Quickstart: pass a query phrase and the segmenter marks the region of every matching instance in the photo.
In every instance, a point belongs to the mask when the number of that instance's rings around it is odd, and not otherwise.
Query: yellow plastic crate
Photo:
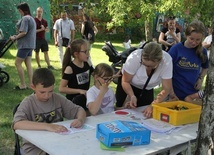
[[[153,106],[153,118],[159,120],[170,123],[171,124],[176,126],[181,125],[193,123],[198,122],[200,117],[201,111],[201,106],[199,105],[194,104],[182,101],[174,101],[170,102],[164,102],[151,105]],[[179,110],[169,109],[179,105],[181,105],[188,108],[188,109],[177,111]]]

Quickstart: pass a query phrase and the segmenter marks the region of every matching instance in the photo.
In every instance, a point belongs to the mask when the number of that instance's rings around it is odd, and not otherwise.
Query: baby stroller
[[[116,73],[120,70],[122,66],[125,62],[130,53],[137,49],[136,47],[131,47],[131,48],[119,53],[115,48],[110,41],[106,41],[108,42],[105,42],[105,44],[102,48],[103,52],[104,50],[106,54],[109,58],[109,62],[112,62],[111,67],[113,68],[114,72],[115,73]],[[112,81],[116,84],[117,84],[117,80],[119,79],[116,78]]]
[[[10,48],[13,43],[13,41],[12,41],[8,39],[9,40],[0,40],[0,58],[4,55],[6,51]],[[0,65],[0,88],[5,82],[6,84],[9,80],[9,78],[10,78],[8,73],[2,70],[4,67],[5,69],[5,66],[1,64]]]

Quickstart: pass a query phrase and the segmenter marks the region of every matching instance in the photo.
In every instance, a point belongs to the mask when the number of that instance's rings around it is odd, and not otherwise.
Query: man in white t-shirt
[[[208,28],[208,33],[209,33],[207,37],[206,37],[202,43],[203,47],[207,48],[207,49],[208,59],[209,57],[211,44],[212,42],[212,35],[213,29],[212,28]]]
[[[62,38],[66,38],[70,40],[68,41],[71,42],[74,40],[75,30],[74,22],[70,19],[67,17],[67,13],[65,12],[61,12],[61,18],[57,20],[56,21],[53,28],[54,30],[54,37],[55,45],[58,46],[58,50],[61,64],[61,66],[63,62],[63,58],[64,54],[63,53]]]

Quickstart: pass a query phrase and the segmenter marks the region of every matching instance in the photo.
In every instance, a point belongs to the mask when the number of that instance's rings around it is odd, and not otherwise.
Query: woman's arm
[[[96,26],[93,27],[93,28],[95,35],[98,33],[98,30]]]
[[[167,46],[171,46],[171,44],[164,40],[164,37],[165,35],[162,31],[159,36],[159,40],[158,38],[159,43],[160,43]]]
[[[124,90],[130,99],[131,99],[129,105],[130,103],[131,108],[135,108],[137,105],[137,99],[130,84],[131,81],[134,75],[132,75],[128,73],[124,70],[122,77],[122,81],[121,83]]]
[[[85,26],[84,22],[83,24],[82,22],[81,32],[82,36],[84,36]]]
[[[174,31],[175,30],[171,31],[173,32],[169,31],[169,34],[173,37],[176,42],[177,43],[181,41],[181,36],[180,31],[178,34],[177,32],[175,36]]]
[[[166,98],[172,91],[172,79],[163,79],[162,82],[162,89],[160,93],[158,94],[156,98],[153,102],[154,103],[158,103],[163,102]]]

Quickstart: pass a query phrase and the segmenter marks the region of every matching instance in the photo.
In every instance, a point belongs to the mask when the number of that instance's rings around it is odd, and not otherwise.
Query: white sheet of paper
[[[62,132],[58,134],[66,135],[75,133],[80,132],[82,132],[94,129],[96,128],[90,125],[86,124],[85,124],[80,128],[74,128],[70,127],[70,124],[63,124],[63,126],[64,126],[69,130],[66,132]]]
[[[142,120],[142,125],[148,129],[154,132],[161,133],[170,134],[170,133],[178,131],[184,128],[185,126],[186,128],[186,125],[176,126],[174,126],[168,123],[162,121],[156,120],[152,118],[150,119]]]

